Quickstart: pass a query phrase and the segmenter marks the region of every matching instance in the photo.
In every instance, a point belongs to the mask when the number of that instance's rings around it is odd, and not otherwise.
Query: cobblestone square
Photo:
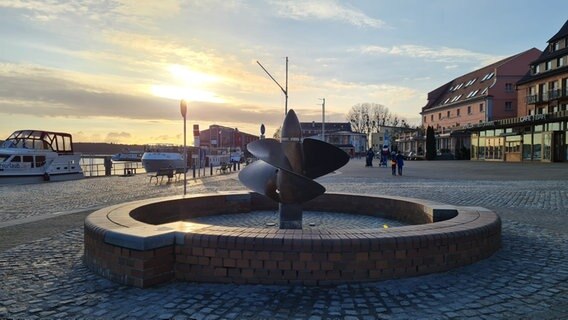
[[[147,176],[93,178],[76,181],[17,186],[1,186],[0,229],[0,318],[29,319],[461,319],[568,319],[568,164],[498,163],[461,161],[406,161],[404,176],[392,176],[389,169],[375,167],[365,168],[363,159],[354,159],[336,173],[318,179],[329,191],[388,195],[427,199],[459,206],[480,206],[488,208],[499,214],[503,222],[503,248],[491,257],[472,265],[437,274],[405,279],[322,287],[205,284],[177,282],[146,289],[138,289],[115,284],[92,273],[83,266],[83,219],[96,208],[128,201],[183,193],[182,183],[149,184]],[[189,181],[189,193],[214,193],[218,191],[244,190],[235,173]]]

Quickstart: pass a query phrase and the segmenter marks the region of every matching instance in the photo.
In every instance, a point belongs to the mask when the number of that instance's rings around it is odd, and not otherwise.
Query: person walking
[[[396,162],[398,169],[398,175],[401,176],[402,176],[402,172],[404,164],[404,157],[400,151],[399,151],[396,156]]]
[[[369,148],[366,155],[366,167],[372,167],[372,162],[375,154],[372,149],[373,148]]]
[[[397,164],[396,157],[394,156],[391,157],[391,161],[392,175],[395,176],[396,176],[396,170]]]

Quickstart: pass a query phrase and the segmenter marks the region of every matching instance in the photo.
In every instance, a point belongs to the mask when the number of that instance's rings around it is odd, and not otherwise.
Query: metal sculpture
[[[279,203],[280,229],[302,229],[302,203],[311,200],[325,192],[325,187],[312,180],[340,168],[350,160],[346,152],[326,142],[309,138],[303,139],[300,124],[295,113],[292,109],[288,111],[282,126],[280,141],[273,139],[264,139],[255,141],[247,145],[247,150],[259,159],[246,167],[239,173],[239,180],[247,187]]]

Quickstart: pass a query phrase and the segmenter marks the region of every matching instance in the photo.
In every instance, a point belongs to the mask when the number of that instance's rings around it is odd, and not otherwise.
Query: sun
[[[188,101],[197,101],[206,102],[223,103],[224,99],[219,96],[209,88],[220,81],[218,77],[208,74],[196,71],[184,66],[178,65],[169,65],[167,69],[172,77],[172,84],[151,85],[150,90],[152,95],[165,98],[176,100],[184,99]]]

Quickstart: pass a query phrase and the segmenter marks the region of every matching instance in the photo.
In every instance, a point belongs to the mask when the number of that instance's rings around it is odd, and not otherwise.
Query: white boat
[[[124,150],[123,152],[116,154],[111,157],[112,162],[140,162],[144,153],[143,151],[136,151]]]
[[[0,184],[11,184],[33,183],[45,181],[62,181],[80,179],[84,177],[80,164],[81,154],[74,153],[71,134],[65,133],[53,132],[38,130],[19,130],[11,134],[0,146]]]
[[[156,172],[160,169],[173,168],[171,169],[183,168],[185,162],[183,154],[183,147],[167,144],[154,144],[145,146],[145,151],[142,157],[142,165],[147,173]]]

